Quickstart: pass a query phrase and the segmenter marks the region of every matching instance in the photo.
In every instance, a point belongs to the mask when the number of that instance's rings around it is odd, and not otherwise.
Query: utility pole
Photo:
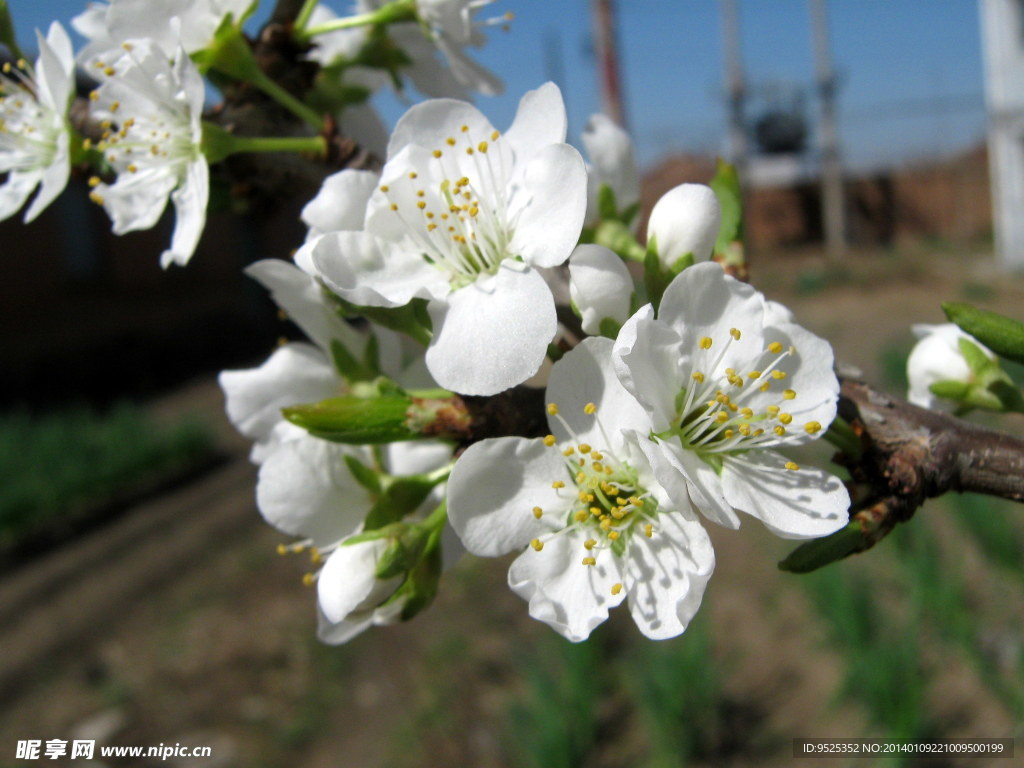
[[[816,76],[819,95],[820,111],[819,134],[821,157],[821,188],[823,227],[828,257],[834,259],[841,257],[846,249],[843,176],[839,144],[836,109],[836,80],[831,60],[825,0],[809,0],[814,48]]]
[[[624,129],[628,129],[621,90],[616,35],[615,13],[613,0],[593,0],[594,29],[598,62],[602,106],[604,113]]]
[[[744,108],[745,98],[745,89],[740,38],[737,0],[720,0],[728,97],[729,151],[730,160],[737,169],[741,182],[745,180],[747,149]]]

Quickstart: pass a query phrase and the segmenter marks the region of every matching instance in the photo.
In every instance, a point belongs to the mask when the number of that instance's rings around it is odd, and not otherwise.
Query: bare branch
[[[838,412],[854,429],[861,441],[862,453],[856,457],[840,454],[836,460],[848,468],[855,484],[855,506],[860,509],[851,518],[860,525],[863,540],[855,552],[868,549],[888,534],[896,524],[908,520],[926,499],[950,492],[973,492],[1024,502],[1024,440],[941,413],[916,406],[882,392],[863,382],[843,380]]]

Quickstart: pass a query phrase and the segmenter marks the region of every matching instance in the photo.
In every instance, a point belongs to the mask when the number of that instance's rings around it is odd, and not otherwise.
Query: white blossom
[[[54,21],[45,38],[37,32],[39,54],[34,67],[26,67],[26,72],[6,64],[0,79],[0,173],[7,173],[7,179],[0,188],[0,220],[8,218],[19,210],[34,191],[40,189],[23,217],[26,224],[34,219],[65,189],[70,171],[70,131],[67,114],[74,83],[74,62],[70,40],[61,25]]]
[[[554,365],[546,393],[551,434],[542,440],[508,437],[485,440],[471,445],[458,460],[449,480],[449,521],[469,551],[486,557],[521,551],[509,570],[509,586],[529,603],[530,616],[546,623],[571,641],[583,641],[614,607],[627,598],[631,615],[641,632],[656,640],[681,634],[698,608],[715,562],[710,540],[693,512],[686,492],[676,494],[659,483],[639,443],[650,422],[642,408],[620,385],[611,366],[611,339],[588,338]]]
[[[766,306],[765,298],[751,287],[728,276],[713,262],[688,267],[667,287],[656,319],[650,304],[637,312],[623,327],[615,343],[615,367],[622,384],[642,404],[651,421],[651,436],[640,444],[658,479],[665,487],[683,486],[697,508],[712,521],[733,529],[739,526],[738,510],[758,518],[777,535],[794,538],[819,537],[835,531],[848,521],[849,495],[840,479],[818,468],[798,465],[779,451],[818,439],[835,417],[839,386],[832,369],[833,355],[829,344]]]
[[[92,199],[103,206],[112,220],[115,234],[154,227],[170,199],[175,206],[176,220],[171,245],[161,256],[161,265],[166,268],[170,263],[186,264],[193,254],[204,227],[209,193],[209,168],[201,148],[204,87],[200,74],[181,47],[170,60],[161,47],[147,38],[123,42],[119,57],[111,62],[97,61],[93,71],[103,79],[93,97],[93,115],[105,128],[102,141],[97,145],[118,176],[110,186],[95,179]]]
[[[556,86],[548,84],[523,96],[512,127],[502,135],[471,104],[445,99],[427,101],[410,109],[397,125],[389,143],[388,159],[367,209],[364,230],[331,233],[311,242],[312,260],[324,282],[346,300],[361,306],[399,307],[416,298],[428,299],[433,335],[425,362],[439,385],[466,394],[491,395],[528,379],[539,369],[557,326],[552,293],[537,269],[562,265],[577,243],[586,206],[586,173],[578,152],[564,142],[566,129],[565,107]]]

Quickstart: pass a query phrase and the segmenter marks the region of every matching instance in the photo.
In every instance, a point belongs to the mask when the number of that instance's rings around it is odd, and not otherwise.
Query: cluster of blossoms
[[[302,215],[311,229],[292,266],[273,266],[302,289],[303,304],[266,280],[270,264],[254,267],[255,275],[320,348],[300,364],[289,343],[259,369],[222,374],[230,416],[259,447],[259,504],[270,522],[330,555],[315,578],[323,626],[352,628],[404,618],[431,596],[436,582],[420,582],[424,554],[406,538],[433,537],[443,550],[428,570],[434,577],[464,549],[481,557],[520,552],[509,571],[509,586],[529,603],[530,614],[574,641],[583,640],[624,599],[639,629],[652,639],[680,635],[698,608],[715,563],[704,521],[736,529],[744,512],[788,539],[824,536],[847,524],[849,497],[842,481],[822,469],[795,464],[786,451],[820,438],[835,416],[838,390],[830,345],[794,323],[790,314],[710,261],[722,216],[710,188],[689,183],[667,193],[653,210],[647,235],[653,264],[668,285],[657,297],[635,282],[622,256],[598,242],[605,221],[633,230],[638,192],[629,137],[602,117],[592,121],[584,140],[591,167],[566,141],[565,111],[558,88],[549,83],[523,97],[512,125],[500,132],[473,105],[446,98],[413,106],[394,128],[382,172],[344,171],[328,179]],[[439,386],[458,395],[494,395],[523,383],[545,387],[550,433],[545,437],[500,436],[461,446],[430,440],[409,443],[436,451],[433,465],[395,463],[393,437],[382,435],[377,470],[388,482],[433,481],[429,492],[382,520],[375,514],[387,492],[361,477],[372,462],[359,448],[330,441],[358,442],[337,426],[357,422],[346,409],[354,397],[366,413],[377,413],[391,397],[370,380],[382,374],[416,404],[416,389]],[[419,340],[427,349],[410,367],[426,378],[411,384],[380,363],[357,375],[352,363],[365,345],[338,312],[361,314]],[[566,279],[579,327],[560,324],[556,304],[566,301]],[[267,431],[289,433],[292,439],[267,448]],[[351,636],[349,630],[322,629],[321,636],[336,642]],[[553,345],[570,351],[550,363]]]
[[[424,92],[467,97],[472,89],[488,94],[500,91],[501,81],[474,62],[464,50],[483,43],[482,27],[508,19],[473,19],[483,3],[467,0],[366,0],[357,4],[356,15],[339,19],[312,0],[303,6],[303,25],[293,29],[297,44],[310,47],[310,57],[324,64],[317,90],[322,103],[312,110],[261,72],[241,26],[256,9],[257,0],[109,0],[91,3],[71,24],[87,41],[76,56],[65,30],[55,21],[46,37],[38,36],[39,56],[34,66],[24,60],[5,65],[0,81],[0,169],[8,175],[0,190],[0,220],[14,215],[38,187],[38,192],[25,214],[26,222],[33,220],[65,189],[72,169],[89,168],[90,198],[109,214],[116,234],[154,227],[170,201],[177,217],[170,247],[161,255],[161,265],[186,264],[194,254],[205,224],[210,184],[209,165],[239,151],[324,151],[324,140],[314,135],[323,128],[323,112],[339,114],[347,132],[373,149],[385,130],[365,101],[385,82],[401,83],[407,77]],[[203,77],[211,69],[223,77],[247,81],[310,124],[307,137],[237,137],[202,118],[207,95]],[[75,110],[75,64],[96,86],[82,98],[88,109]],[[448,67],[435,58],[441,52]]]
[[[465,99],[471,91],[497,93],[501,82],[465,53],[481,44],[483,28],[508,19],[478,17],[490,0],[361,0],[346,18],[311,0],[303,4],[290,35],[319,68],[307,105],[260,73],[241,27],[255,6],[246,0],[111,0],[90,6],[73,24],[89,41],[76,61],[97,83],[83,98],[97,134],[87,139],[69,119],[76,57],[59,24],[39,39],[39,60],[4,68],[0,157],[8,176],[0,192],[0,215],[12,216],[38,188],[25,219],[36,217],[62,190],[73,166],[90,166],[91,198],[108,212],[116,234],[154,226],[170,201],[177,223],[161,264],[186,264],[198,246],[209,201],[210,165],[235,152],[323,147],[326,113],[383,160],[379,170],[343,170],[328,177],[301,214],[309,233],[292,260],[261,260],[247,269],[309,340],[284,343],[259,367],[220,374],[230,419],[253,443],[258,508],[268,522],[297,541],[281,545],[282,553],[309,553],[323,641],[341,644],[368,627],[411,618],[431,602],[443,571],[466,552],[486,557],[516,553],[507,580],[535,617],[574,642],[583,640],[623,601],[643,635],[659,640],[682,634],[701,603],[716,562],[706,524],[735,530],[748,515],[782,538],[811,539],[831,534],[848,524],[850,496],[841,479],[792,452],[825,436],[836,417],[839,388],[829,344],[798,325],[790,312],[724,271],[737,217],[723,217],[718,188],[686,183],[667,192],[650,211],[644,243],[637,241],[640,189],[631,140],[613,121],[595,115],[582,135],[583,154],[567,142],[567,117],[561,93],[551,82],[525,94],[509,127],[499,129]],[[959,391],[961,401],[977,405],[999,380],[990,351],[945,329],[930,331],[909,364],[916,402]],[[307,137],[241,138],[203,118],[206,73],[249,82],[308,123]],[[518,387],[543,389],[548,431],[475,439],[465,405]],[[433,99],[411,106],[384,142],[385,131],[367,100],[376,89],[406,79]]]

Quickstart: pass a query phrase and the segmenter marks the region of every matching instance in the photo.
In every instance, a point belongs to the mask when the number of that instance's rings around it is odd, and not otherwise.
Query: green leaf
[[[861,551],[864,545],[864,535],[859,522],[851,521],[843,528],[825,537],[809,541],[799,546],[778,564],[779,569],[794,573],[807,573]]]
[[[1024,413],[1024,397],[1019,389],[1010,382],[1002,379],[992,382],[988,387],[988,391],[998,399],[1001,405],[1003,410],[1010,412]]]
[[[1015,362],[1024,364],[1024,324],[991,311],[979,309],[969,304],[960,302],[945,302],[942,307],[949,320],[997,354]]]
[[[335,442],[353,444],[379,444],[414,439],[420,435],[408,426],[407,413],[413,401],[407,396],[392,395],[383,397],[369,398],[346,396],[328,399],[317,403],[293,406],[281,410],[287,420],[305,429],[312,435]]]
[[[742,239],[742,197],[738,175],[734,166],[719,158],[717,162],[716,172],[709,185],[717,196],[722,212],[722,217],[715,249],[715,253],[725,253],[731,243]]]

